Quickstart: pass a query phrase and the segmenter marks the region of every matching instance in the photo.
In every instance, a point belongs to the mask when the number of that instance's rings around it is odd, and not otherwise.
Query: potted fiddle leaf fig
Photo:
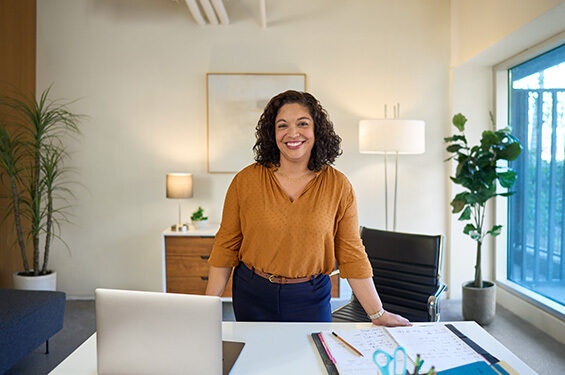
[[[208,217],[204,215],[204,210],[200,205],[197,210],[192,213],[191,218],[192,223],[196,229],[203,229],[207,227],[208,221]]]
[[[70,169],[63,164],[68,156],[64,142],[68,136],[79,133],[79,123],[82,116],[70,112],[67,103],[49,99],[50,87],[42,92],[38,99],[20,93],[0,94],[0,105],[6,109],[0,119],[0,176],[9,188],[10,203],[4,217],[13,216],[17,244],[13,246],[19,249],[23,270],[14,274],[14,287],[22,289],[56,289],[56,273],[48,267],[51,246],[54,239],[61,239],[59,233],[61,223],[67,219],[68,200],[72,195],[67,177]],[[28,260],[28,248],[31,244],[33,258]]]
[[[464,132],[467,119],[460,113],[453,116],[452,123],[460,133],[443,139],[447,146],[446,151],[452,155],[447,160],[454,159],[457,163],[455,176],[450,177],[451,181],[462,187],[463,191],[456,195],[451,202],[452,213],[459,215],[459,220],[467,223],[462,231],[476,242],[476,259],[474,280],[463,284],[462,311],[465,320],[474,320],[481,324],[489,324],[495,316],[496,296],[496,291],[494,282],[483,280],[481,270],[481,255],[482,245],[487,235],[497,236],[501,233],[502,225],[495,225],[491,228],[486,227],[485,216],[488,202],[495,197],[508,197],[514,193],[509,191],[501,193],[497,192],[497,182],[505,189],[510,189],[516,181],[516,172],[500,161],[513,161],[518,157],[522,149],[518,139],[513,136],[509,128],[483,131],[480,143],[476,145],[469,145]],[[494,120],[491,112],[491,120],[494,126]]]

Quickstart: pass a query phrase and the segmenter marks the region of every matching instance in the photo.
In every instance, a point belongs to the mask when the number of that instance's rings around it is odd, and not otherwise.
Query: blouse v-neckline
[[[285,190],[280,183],[277,177],[274,172],[278,169],[275,167],[271,167],[267,169],[269,169],[271,177],[274,181],[280,193],[281,193],[288,203],[293,204],[310,189],[321,172],[322,171],[315,172],[314,176],[305,186],[302,190],[296,197],[294,200],[291,199]]]

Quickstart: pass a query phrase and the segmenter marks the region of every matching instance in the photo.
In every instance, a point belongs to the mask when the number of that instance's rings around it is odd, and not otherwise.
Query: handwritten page
[[[373,361],[373,354],[378,348],[392,355],[398,346],[403,346],[408,356],[407,370],[412,371],[416,355],[419,353],[424,362],[419,374],[426,374],[432,365],[439,371],[479,361],[487,361],[477,353],[451,331],[442,324],[430,324],[396,328],[373,327],[368,329],[354,330],[335,330],[337,334],[363,354],[362,358],[331,334],[331,330],[322,332],[322,336],[328,348],[335,360],[340,375],[374,375],[378,373],[378,368]]]
[[[414,360],[418,353],[424,360],[424,364],[419,373],[427,373],[432,364],[435,366],[436,372],[470,363],[480,361],[485,361],[483,357],[481,356],[460,339],[451,331],[442,324],[434,324],[432,325],[421,325],[406,327],[398,327],[386,329],[398,344],[404,347],[409,357]]]
[[[323,331],[322,336],[329,350],[336,361],[336,366],[341,375],[373,375],[378,374],[378,368],[373,361],[373,354],[378,348],[392,354],[397,345],[388,333],[383,328],[377,327],[373,328],[360,330],[340,330],[335,332],[365,356],[361,357],[336,338],[330,331]]]

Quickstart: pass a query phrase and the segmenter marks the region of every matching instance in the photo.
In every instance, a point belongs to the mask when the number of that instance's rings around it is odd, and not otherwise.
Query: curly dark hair
[[[275,120],[279,110],[283,105],[291,103],[298,103],[308,108],[314,123],[314,133],[315,141],[308,164],[309,169],[315,171],[320,171],[324,165],[331,165],[342,152],[340,147],[341,139],[334,131],[333,124],[329,119],[326,111],[314,96],[306,92],[301,92],[292,90],[288,90],[275,96],[270,100],[260,118],[256,127],[256,142],[253,149],[255,156],[255,161],[262,165],[267,167],[280,166],[280,152],[277,146],[275,136]]]

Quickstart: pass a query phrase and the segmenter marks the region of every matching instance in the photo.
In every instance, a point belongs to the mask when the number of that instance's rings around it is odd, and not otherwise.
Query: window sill
[[[562,305],[550,299],[540,295],[509,280],[497,280],[496,282],[498,286],[532,304],[557,318],[561,320],[565,321],[565,307]]]

